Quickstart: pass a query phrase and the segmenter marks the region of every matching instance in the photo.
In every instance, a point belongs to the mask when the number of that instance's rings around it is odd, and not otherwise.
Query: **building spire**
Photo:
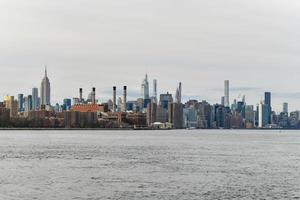
[[[47,77],[47,64],[45,67],[45,77]]]

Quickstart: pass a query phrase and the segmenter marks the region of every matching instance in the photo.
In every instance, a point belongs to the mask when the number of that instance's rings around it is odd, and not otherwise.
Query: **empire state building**
[[[50,105],[50,93],[51,95],[50,83],[49,78],[47,76],[47,66],[45,69],[45,75],[42,81],[41,86],[41,105]]]

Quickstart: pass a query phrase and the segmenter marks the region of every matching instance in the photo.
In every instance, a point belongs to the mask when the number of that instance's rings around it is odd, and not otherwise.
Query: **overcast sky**
[[[61,98],[78,96],[78,88],[83,87],[86,93],[96,86],[98,98],[103,101],[111,97],[111,88],[114,84],[120,88],[124,85],[128,85],[130,99],[139,96],[140,86],[146,72],[150,79],[157,78],[159,92],[174,92],[179,81],[183,81],[183,90],[184,98],[206,99],[212,103],[219,102],[223,92],[223,81],[229,78],[231,87],[231,100],[245,93],[248,104],[255,104],[262,99],[264,91],[271,91],[273,95],[273,108],[280,110],[284,101],[290,102],[290,109],[300,109],[300,86],[299,82],[300,68],[300,0],[294,0],[103,0],[0,0],[0,91],[1,99],[5,94],[30,93],[32,87],[39,87],[44,71],[44,67],[47,63],[52,89],[52,103],[61,102]]]

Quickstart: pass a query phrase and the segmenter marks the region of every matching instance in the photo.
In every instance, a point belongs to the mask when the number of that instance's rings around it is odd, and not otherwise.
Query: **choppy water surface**
[[[0,131],[0,199],[20,199],[25,200],[38,199],[47,200],[90,199],[184,199],[188,200],[195,199],[300,199],[300,132],[258,131],[197,131],[172,131],[27,131]]]

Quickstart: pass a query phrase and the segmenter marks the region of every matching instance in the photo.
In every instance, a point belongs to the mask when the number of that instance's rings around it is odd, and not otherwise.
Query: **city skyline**
[[[196,100],[200,101],[204,100],[211,103],[222,104],[222,98],[224,98],[224,92],[226,95],[226,85],[229,85],[229,92],[230,94],[229,105],[234,104],[234,100],[241,101],[245,97],[248,105],[259,105],[261,101],[264,101],[264,94],[267,90],[257,88],[233,86],[230,80],[223,80],[223,87],[217,88],[212,88],[211,91],[219,95],[221,95],[214,98],[207,96],[201,99],[201,95],[187,95],[183,92],[181,95],[182,101],[183,103],[189,100]],[[149,91],[153,91],[153,81],[156,80],[157,94],[168,93],[172,94],[175,99],[176,95],[178,89],[176,84],[181,84],[181,82],[176,83],[170,90],[166,89],[166,90],[160,88],[160,81],[154,77],[150,77],[146,72],[146,76],[142,83],[146,80],[148,81],[148,85],[146,89],[150,98],[153,94]],[[109,89],[100,91],[95,85],[89,85],[91,86],[86,88],[82,87],[79,87],[83,89],[83,97],[87,99],[90,94],[90,90],[95,87],[97,90],[97,94],[95,98],[100,102],[103,103],[113,99],[112,96],[111,86],[105,88]],[[272,101],[275,101],[272,104],[272,110],[278,113],[282,112],[284,103],[288,102],[289,110],[300,110],[300,108],[293,106],[290,102],[286,101],[279,102],[277,99],[282,99],[277,94],[270,91],[272,94]],[[56,103],[63,104],[63,99],[68,98],[74,98],[78,97],[78,92],[76,88],[72,88],[65,90],[75,94],[72,96],[63,96],[60,98],[53,98],[51,93],[51,101],[51,105],[55,105]],[[141,86],[137,87],[133,86],[133,87],[128,89],[128,100],[134,100],[142,96]],[[259,96],[256,95],[257,101],[253,103],[248,100],[247,92],[256,90],[256,93],[260,92]],[[26,94],[26,92],[20,91],[16,94],[10,93],[6,93],[0,96],[0,100],[3,100],[5,96],[16,96],[19,94]],[[123,87],[116,87],[116,93],[117,97],[123,97]],[[28,94],[33,94],[34,88],[38,94],[42,91],[34,86],[31,88],[27,89],[27,91],[32,91],[32,93],[28,92]],[[48,79],[47,70],[47,66],[42,69],[44,69],[44,74],[43,81],[47,77]],[[186,89],[184,84],[184,86],[184,92]],[[53,84],[53,80],[51,83],[51,86]],[[53,79],[51,76],[51,81]],[[278,102],[280,104],[275,104]],[[299,96],[300,99],[300,93]]]
[[[222,82],[227,79],[231,81],[230,101],[245,93],[247,102],[254,105],[263,99],[263,91],[271,91],[273,96],[273,106],[276,111],[282,110],[282,102],[289,102],[291,111],[300,109],[300,92],[297,85],[298,77],[300,63],[296,53],[300,50],[298,40],[299,26],[297,25],[300,18],[298,1],[242,1],[199,1],[177,2],[166,1],[154,2],[130,0],[125,4],[120,1],[101,2],[97,1],[90,1],[82,6],[81,1],[73,1],[72,7],[65,1],[56,2],[46,1],[18,1],[18,5],[11,1],[3,0],[0,4],[0,17],[3,28],[0,36],[0,68],[5,75],[0,80],[0,95],[2,99],[5,94],[15,95],[20,92],[29,93],[33,87],[39,88],[42,66],[47,64],[51,73],[52,102],[60,102],[66,96],[73,97],[78,93],[74,86],[88,89],[95,86],[101,100],[104,101],[111,97],[111,85],[127,85],[129,98],[136,98],[140,91],[141,78],[147,73],[150,77],[158,80],[158,93],[170,91],[174,96],[179,81],[184,83],[183,102],[189,98],[204,99],[210,102],[220,102],[220,96],[224,95]],[[118,96],[123,95],[120,87]]]
[[[175,102],[180,103],[185,103],[191,100],[203,101],[207,101],[208,103],[224,105],[226,107],[232,107],[232,105],[239,101],[245,102],[246,105],[255,106],[260,110],[262,104],[267,106],[268,112],[270,116],[272,110],[277,113],[286,112],[287,109],[292,110],[290,105],[288,102],[284,102],[280,105],[276,105],[272,104],[273,100],[274,100],[272,92],[266,91],[263,92],[264,97],[260,99],[257,103],[253,104],[249,104],[246,99],[246,95],[240,95],[236,98],[234,97],[230,99],[231,90],[236,91],[236,88],[231,89],[230,80],[224,80],[224,85],[222,89],[224,96],[221,95],[220,101],[212,102],[208,101],[208,99],[200,99],[196,97],[194,98],[187,96],[184,98],[181,97],[185,95],[182,92],[182,82],[180,82],[174,94],[168,90],[163,92],[158,92],[158,80],[154,78],[152,84],[153,85],[149,84],[149,79],[148,74],[145,74],[145,77],[142,82],[139,93],[137,91],[132,95],[128,95],[128,91],[127,86],[118,87],[113,85],[113,91],[110,90],[106,99],[102,101],[98,98],[96,88],[97,87],[93,86],[91,92],[89,89],[79,88],[79,96],[77,90],[77,94],[71,97],[65,96],[59,101],[55,102],[51,102],[50,98],[52,99],[50,92],[50,86],[51,84],[48,75],[47,65],[44,70],[44,76],[42,80],[40,91],[35,87],[32,88],[32,93],[28,95],[29,100],[33,110],[37,109],[41,105],[49,106],[53,106],[58,103],[60,105],[64,104],[66,99],[73,99],[79,98],[79,100],[84,98],[92,100],[91,104],[100,103],[105,103],[109,101],[113,101],[114,99],[119,98],[121,102],[122,110],[125,111],[122,101],[134,101],[139,98],[146,99],[150,99],[155,101],[156,103],[158,95],[167,93],[173,96]],[[6,97],[13,96],[17,96],[20,102],[20,95],[27,95],[21,92],[16,95],[15,94],[11,95],[9,94],[2,96],[4,101]],[[271,118],[267,121],[271,122]],[[152,89],[152,93],[151,94],[150,89]],[[76,104],[74,101],[72,104]],[[275,109],[277,106],[278,110]],[[294,110],[298,111],[299,109]],[[35,108],[33,107],[38,106]],[[26,99],[25,102],[26,105]]]

